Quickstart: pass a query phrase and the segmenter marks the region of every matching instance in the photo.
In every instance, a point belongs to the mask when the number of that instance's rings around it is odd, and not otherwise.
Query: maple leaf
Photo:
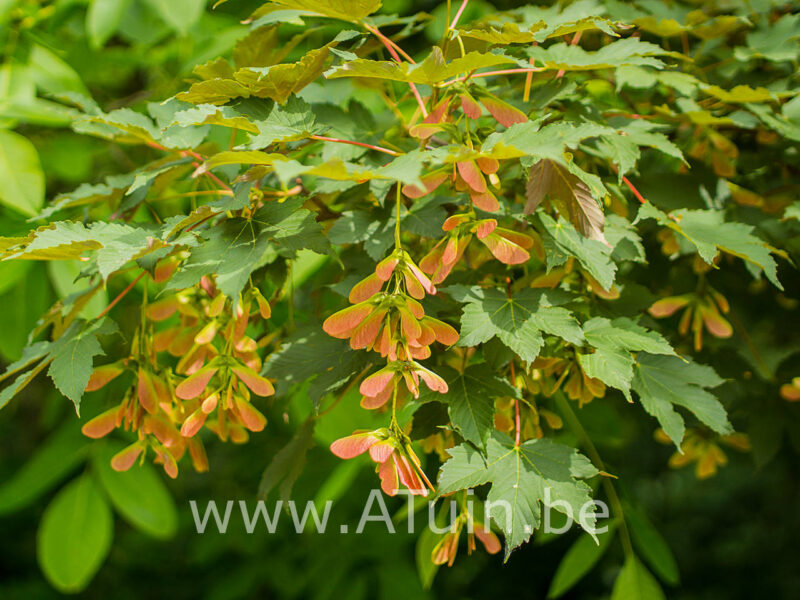
[[[591,488],[581,480],[595,476],[598,472],[591,462],[574,448],[551,441],[546,438],[530,440],[517,447],[509,437],[496,433],[488,439],[486,456],[469,444],[462,444],[447,451],[452,456],[442,467],[439,479],[439,495],[488,483],[492,483],[486,502],[491,503],[489,513],[506,537],[506,561],[512,550],[528,540],[541,521],[540,503],[555,509],[573,519],[591,534],[595,524],[594,505],[589,504]]]
[[[526,197],[525,214],[531,214],[536,210],[546,196],[550,198],[561,216],[570,221],[578,231],[588,238],[608,244],[603,232],[604,224],[604,214],[587,185],[564,167],[549,159],[542,159],[530,168],[526,189]]]

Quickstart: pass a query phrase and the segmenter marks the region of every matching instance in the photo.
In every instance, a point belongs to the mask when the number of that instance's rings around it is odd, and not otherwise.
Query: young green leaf
[[[594,528],[594,506],[590,502],[590,487],[580,480],[594,476],[599,472],[587,458],[578,453],[576,449],[544,439],[529,440],[518,447],[506,436],[496,433],[488,439],[486,457],[467,443],[448,450],[451,457],[442,467],[439,479],[439,495],[492,482],[486,503],[492,503],[489,513],[506,537],[506,561],[512,550],[528,540],[541,521],[540,503],[550,502],[550,506],[576,520],[586,529]],[[582,507],[592,507],[582,514]]]
[[[0,189],[0,204],[10,208],[26,216],[35,216],[44,203],[45,185],[45,180],[37,152],[33,144],[21,135],[11,131],[0,130],[0,179],[4,182]]]
[[[627,558],[616,580],[612,591],[611,600],[665,600],[665,595],[657,581],[633,554]]]
[[[679,449],[685,429],[683,417],[673,408],[678,405],[689,410],[702,422],[721,435],[732,434],[733,429],[727,418],[726,412],[719,400],[705,388],[718,387],[723,381],[711,367],[685,362],[676,356],[664,356],[642,353],[637,356],[632,388],[638,395],[640,401],[647,412],[658,419],[660,425]]]
[[[582,579],[604,555],[611,541],[614,537],[614,524],[607,525],[608,529],[605,533],[598,533],[596,542],[591,536],[580,533],[577,539],[565,554],[556,570],[546,597],[553,599],[561,597]]]
[[[111,458],[124,447],[120,444],[106,444],[102,452],[97,452],[93,458],[93,467],[99,481],[116,509],[124,519],[134,527],[158,539],[166,539],[172,537],[178,529],[178,514],[175,503],[160,474],[149,464],[137,465],[126,471],[116,471],[111,466]]]
[[[113,533],[113,519],[111,509],[97,482],[90,476],[83,476],[69,483],[48,505],[41,520],[37,536],[37,558],[45,576],[54,587],[63,593],[75,593],[84,590],[104,561],[110,549]]]
[[[86,457],[89,446],[88,441],[81,434],[76,424],[70,423],[62,427],[43,442],[25,464],[0,486],[0,514],[10,513],[26,506],[51,489],[77,467]]]

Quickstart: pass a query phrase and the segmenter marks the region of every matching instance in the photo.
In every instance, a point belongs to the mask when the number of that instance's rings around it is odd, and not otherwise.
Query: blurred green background
[[[401,533],[389,536],[378,523],[359,536],[338,534],[338,522],[356,523],[375,478],[365,463],[342,463],[326,450],[332,437],[319,430],[306,467],[292,494],[300,502],[317,497],[323,481],[325,496],[336,500],[329,534],[294,535],[285,515],[276,535],[246,534],[236,517],[226,535],[195,533],[188,501],[254,500],[262,470],[295,432],[285,421],[296,419],[306,399],[298,393],[291,416],[276,408],[268,415],[270,427],[244,447],[210,444],[211,473],[199,475],[185,469],[178,480],[165,482],[173,501],[165,500],[161,508],[178,519],[151,535],[115,516],[110,555],[81,596],[89,598],[403,598],[544,598],[557,565],[578,534],[573,532],[524,546],[504,565],[500,556],[461,553],[453,567],[440,569],[430,590],[423,589],[417,563],[417,537]],[[0,148],[6,167],[23,165],[30,178],[29,206],[40,207],[44,199],[106,175],[129,170],[140,163],[139,148],[124,148],[70,132],[68,116],[48,96],[68,91],[89,92],[105,110],[165,99],[183,88],[193,65],[227,53],[248,28],[239,21],[261,2],[232,0],[213,11],[204,0],[0,0]],[[697,481],[692,469],[669,470],[666,463],[673,449],[653,442],[650,418],[641,410],[632,415],[621,402],[594,402],[581,414],[626,497],[658,527],[677,561],[679,584],[667,588],[668,597],[685,599],[734,598],[800,598],[800,512],[800,462],[795,452],[774,452],[755,463],[752,456],[728,451],[730,463],[711,479]],[[45,509],[62,486],[86,470],[85,456],[105,456],[103,445],[82,440],[71,407],[43,377],[0,412],[0,596],[3,600],[59,597],[40,572],[36,555],[36,534]],[[16,360],[31,328],[56,297],[70,292],[78,266],[4,263],[0,265],[0,364]],[[604,598],[622,561],[620,548],[613,548],[566,598]],[[29,230],[25,221],[33,212],[9,200],[0,204],[0,235],[14,235]],[[439,2],[385,0],[384,13],[434,10]],[[463,21],[495,9],[491,5],[472,1]],[[99,411],[106,391],[86,397],[87,414]],[[424,31],[405,44],[410,51],[429,42]],[[45,449],[51,452],[32,465],[30,458]],[[390,509],[401,510],[405,500],[390,500]],[[515,2],[496,2],[496,9],[520,4]]]

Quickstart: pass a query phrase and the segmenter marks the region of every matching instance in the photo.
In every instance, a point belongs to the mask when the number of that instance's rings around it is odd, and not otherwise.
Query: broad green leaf
[[[91,0],[87,11],[86,20],[86,28],[91,46],[95,49],[103,47],[108,40],[117,30],[126,10],[127,10],[130,0]]]
[[[266,204],[253,216],[252,220],[262,227],[263,233],[280,248],[293,252],[303,249],[309,249],[319,254],[327,254],[330,250],[330,244],[323,234],[321,225],[317,222],[315,213],[303,208],[304,198],[295,198],[282,202],[271,202]]]
[[[576,449],[543,438],[528,441],[517,447],[504,435],[495,433],[488,441],[486,457],[469,444],[463,444],[448,450],[451,457],[442,467],[439,479],[439,494],[446,494],[491,482],[492,486],[487,497],[487,502],[493,503],[489,511],[492,518],[504,533],[506,541],[506,561],[512,550],[528,540],[541,521],[540,503],[550,502],[550,507],[578,521],[583,507],[587,507],[584,522],[579,524],[585,528],[593,528],[595,523],[594,505],[588,504],[591,499],[589,485],[579,480],[595,476],[599,472],[587,458],[578,453]]]
[[[95,453],[93,463],[94,471],[117,512],[132,526],[158,539],[166,539],[172,537],[178,529],[178,512],[173,499],[157,470],[150,464],[135,465],[127,471],[121,472],[112,469],[110,462],[114,454],[123,448],[121,444],[107,444],[102,451]]]
[[[607,240],[613,249],[611,256],[615,262],[630,261],[641,263],[647,263],[645,250],[642,244],[642,240],[633,224],[620,216],[612,213],[606,216],[606,221],[604,229],[604,234]]]
[[[56,589],[63,593],[75,593],[85,589],[105,559],[110,549],[113,533],[113,517],[108,502],[94,479],[90,476],[82,476],[69,484],[54,498],[45,511],[39,526],[37,537],[37,558],[45,576]]]
[[[258,131],[257,135],[251,135],[249,147],[253,149],[265,148],[276,142],[283,142],[294,141],[307,138],[311,135],[324,131],[325,127],[315,123],[315,116],[309,104],[293,95],[284,106],[275,104],[269,114],[265,119],[255,121]]]
[[[577,45],[569,45],[565,43],[554,44],[547,47],[539,46],[531,47],[528,51],[529,56],[536,61],[536,66],[543,66],[544,68],[570,71],[575,70],[592,70],[606,68],[611,68],[627,65],[648,66],[661,69],[665,63],[654,57],[673,54],[658,45],[644,41],[637,37],[629,37],[605,45],[595,52],[589,52]]]
[[[564,555],[553,577],[547,596],[549,598],[554,599],[563,595],[582,579],[595,565],[605,553],[614,535],[615,528],[612,522],[605,533],[598,533],[596,542],[590,535],[580,534],[578,538]]]
[[[38,89],[53,94],[59,94],[65,92],[75,92],[79,94],[88,94],[87,90],[80,77],[72,67],[56,54],[36,43],[32,48],[29,57],[29,67]]]
[[[665,596],[657,581],[634,555],[630,555],[627,559],[616,580],[612,591],[611,600],[665,600]]]
[[[216,273],[216,282],[219,289],[232,300],[236,302],[251,273],[262,264],[269,242],[261,224],[254,219],[232,218],[205,231],[197,246],[191,250],[191,255],[170,280],[167,289],[182,289],[196,285],[204,275]]]
[[[753,227],[744,223],[724,222],[724,212],[713,210],[692,210],[684,209],[672,211],[669,216],[647,202],[640,207],[637,220],[652,218],[685,238],[695,246],[699,255],[710,266],[720,251],[739,257],[761,269],[769,280],[779,289],[784,290],[777,278],[777,265],[772,255],[776,250],[753,234]]]
[[[472,38],[488,42],[491,44],[504,45],[517,43],[522,44],[529,44],[536,40],[535,34],[546,27],[544,22],[539,22],[527,27],[520,28],[516,23],[510,22],[506,22],[501,25],[499,29],[490,25],[469,29],[464,28],[459,30],[459,35],[465,37]]]
[[[756,29],[746,35],[746,45],[735,46],[734,57],[741,62],[756,58],[763,58],[770,61],[779,62],[796,60],[800,49],[797,43],[797,32],[800,25],[800,15],[796,14],[786,13],[781,18],[774,21],[766,19],[760,19]]]
[[[249,68],[243,68],[236,71],[234,75],[235,80],[246,87],[249,94],[260,98],[270,98],[281,104],[285,103],[291,95],[299,92],[323,73],[333,43],[306,53],[297,63],[280,64],[267,67]],[[194,102],[180,94],[178,98]],[[193,85],[189,92],[190,96],[194,89]]]
[[[45,440],[23,466],[0,486],[0,514],[7,514],[27,506],[60,482],[86,458],[90,443],[80,432],[75,423],[68,423]]]
[[[639,146],[646,146],[683,161],[683,155],[680,149],[663,134],[658,131],[660,126],[652,122],[641,119],[634,119],[621,127],[619,131],[622,135],[614,139],[627,139]],[[666,74],[658,74],[662,76]]]
[[[278,487],[280,499],[286,502],[290,500],[293,486],[305,466],[308,450],[314,446],[313,438],[315,419],[309,417],[300,427],[288,443],[276,453],[263,473],[259,484],[258,495],[265,500],[272,490]]]
[[[48,274],[44,264],[35,264],[23,272],[23,277],[7,291],[0,296],[0,306],[4,307],[0,315],[0,353],[6,360],[15,360],[19,358],[28,341],[29,332],[36,326],[37,322],[53,303],[53,297],[48,280]],[[22,261],[0,263],[4,266],[13,266],[19,264],[29,264]]]
[[[272,3],[291,9],[296,9],[323,16],[355,23],[376,12],[381,8],[382,0],[272,0]]]
[[[544,239],[545,247],[548,251],[548,268],[554,263],[549,262],[553,259],[551,253],[552,249],[564,256],[576,258],[586,271],[599,282],[604,289],[610,290],[614,282],[614,278],[617,268],[610,258],[611,250],[608,246],[596,240],[589,239],[578,233],[570,223],[562,219],[557,222],[546,213],[539,212],[538,216],[549,236]]]
[[[235,164],[258,165],[272,165],[277,161],[286,161],[284,155],[276,153],[268,153],[252,150],[250,151],[224,151],[210,157],[197,171],[201,174],[208,170],[221,166]]]
[[[262,373],[278,380],[278,393],[289,386],[300,384],[313,378],[309,388],[309,395],[314,403],[318,404],[324,395],[341,387],[369,363],[362,352],[354,352],[347,342],[327,336],[318,325],[317,327],[300,330],[284,341],[279,350],[271,354],[265,363]]]
[[[630,530],[633,542],[640,554],[660,578],[669,584],[676,586],[679,582],[679,574],[677,562],[668,544],[654,526],[647,519],[643,513],[627,505],[625,505],[625,518]]]
[[[422,171],[423,164],[422,159],[423,154],[418,149],[400,156],[383,166],[372,168],[365,168],[358,164],[345,162],[338,158],[334,158],[317,165],[305,165],[295,160],[273,161],[272,166],[281,181],[286,185],[297,177],[303,175],[313,175],[339,181],[352,181],[360,183],[370,180],[390,180],[399,181],[404,184],[421,185],[418,179]]]
[[[529,289],[510,297],[500,290],[494,289],[474,289],[462,299],[467,303],[463,311],[461,322],[461,336],[458,344],[462,346],[475,346],[488,341],[495,335],[524,361],[531,362],[537,357],[544,342],[542,332],[556,335],[572,343],[582,343],[583,335],[577,322],[568,310],[562,307],[552,305],[550,297],[546,292]]]
[[[685,430],[683,417],[674,409],[678,406],[688,409],[703,423],[719,434],[726,435],[733,432],[724,408],[717,398],[705,389],[717,387],[723,382],[711,367],[685,362],[677,357],[642,353],[637,356],[632,387],[646,411],[658,419],[660,425],[679,449]]]
[[[78,314],[79,317],[90,320],[96,318],[107,306],[109,302],[107,289],[96,289],[92,292],[86,291],[90,289],[86,280],[79,278],[85,265],[82,261],[74,260],[66,260],[62,261],[50,261],[46,263],[49,279],[56,294],[63,298],[72,296],[79,297],[90,292],[91,297]]]
[[[647,330],[627,318],[620,317],[612,321],[602,317],[595,317],[583,324],[583,331],[587,342],[596,349],[593,354],[577,354],[582,369],[590,377],[599,379],[607,385],[621,390],[630,401],[630,388],[633,375],[634,358],[632,352],[646,351],[653,354],[674,355],[674,350],[662,336],[656,332]]]
[[[167,245],[154,237],[153,232],[147,229],[126,224],[110,222],[96,222],[87,227],[81,222],[60,221],[38,228],[18,243],[10,245],[6,251],[6,258],[33,260],[62,260],[81,259],[88,251],[96,251],[94,255],[99,272],[104,279],[130,261],[144,256]]]
[[[595,123],[582,123],[577,125],[566,122],[553,123],[542,127],[539,121],[528,121],[516,124],[502,132],[496,132],[488,135],[480,150],[490,156],[500,159],[528,156],[538,159],[548,159],[565,164],[564,152],[568,149],[574,149],[584,140],[589,138],[616,134],[615,130],[608,126]]]
[[[738,85],[728,91],[718,86],[705,86],[701,88],[704,92],[717,98],[727,103],[749,103],[770,102],[776,99],[774,94],[764,87],[751,88],[750,86],[742,85]]]
[[[0,204],[8,207],[27,216],[34,216],[41,208],[44,202],[45,188],[45,179],[36,149],[25,137],[12,131],[0,130],[0,179],[3,183],[0,187]]]
[[[207,0],[171,0],[167,1],[159,0],[146,0],[147,2],[162,19],[175,30],[182,34],[186,34],[197,22],[200,18],[205,8]]]
[[[329,79],[345,77],[353,77],[374,78],[421,84],[434,85],[459,74],[486,67],[491,67],[504,64],[516,64],[515,60],[510,57],[489,53],[470,52],[447,63],[439,47],[434,47],[431,53],[421,62],[415,65],[406,62],[400,63],[388,61],[379,61],[364,59],[358,59],[346,62],[327,71],[325,75]]]
[[[448,391],[445,395],[428,392],[421,394],[419,401],[424,402],[433,400],[446,403],[450,420],[465,440],[484,448],[494,428],[494,399],[501,397],[515,397],[519,393],[509,382],[495,374],[486,363],[467,367],[462,374],[448,367],[442,367],[436,371],[444,378],[448,385]]]
[[[182,127],[187,127],[199,125],[216,125],[240,130],[256,134],[259,130],[256,124],[246,117],[241,115],[229,106],[223,106],[221,107],[209,104],[201,104],[194,107],[184,110],[176,112],[173,117],[173,123]]]
[[[657,332],[648,330],[629,319],[622,317],[611,320],[601,317],[595,317],[583,324],[584,335],[589,344],[595,347],[611,346],[623,348],[630,351],[642,351],[654,354],[675,355],[674,350],[664,338]]]
[[[74,320],[58,339],[52,343],[49,352],[50,365],[47,372],[58,390],[72,401],[78,414],[80,409],[80,402],[93,369],[93,360],[95,356],[105,355],[97,339],[97,335],[107,335],[116,331],[116,325],[111,321],[105,319],[86,324],[83,320]]]
[[[415,548],[415,559],[420,582],[424,590],[430,589],[434,579],[439,569],[439,565],[435,564],[431,558],[434,549],[440,538],[431,528],[425,527],[417,540]]]

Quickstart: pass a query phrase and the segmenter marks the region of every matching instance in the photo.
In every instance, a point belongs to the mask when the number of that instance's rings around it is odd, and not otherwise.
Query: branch
[[[385,46],[394,60],[398,63],[402,62],[395,48],[395,47],[400,48],[397,45],[384,35],[376,28],[366,23],[362,23],[365,29],[376,36]],[[427,117],[428,115],[425,105],[419,92],[416,86],[413,82],[408,82],[408,83],[415,97],[423,115],[423,117]],[[400,50],[404,56],[413,64],[415,64],[406,53]]]
[[[374,150],[393,156],[401,156],[401,153],[379,146],[366,143],[322,136],[316,135],[311,135],[310,138],[315,140],[354,145]]]

